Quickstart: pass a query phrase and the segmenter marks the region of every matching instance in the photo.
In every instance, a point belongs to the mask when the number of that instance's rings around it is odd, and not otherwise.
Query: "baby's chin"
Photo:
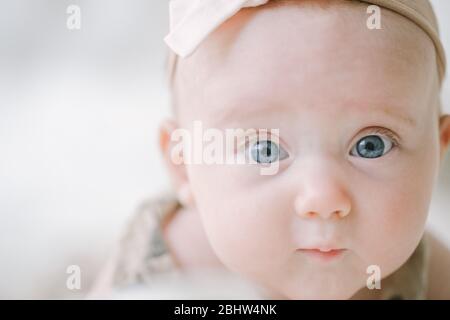
[[[368,290],[363,283],[356,283],[353,280],[352,283],[342,283],[338,286],[333,287],[326,284],[320,284],[316,286],[305,287],[301,290],[294,288],[287,290],[284,294],[288,300],[348,300],[354,298],[359,299],[363,299],[367,298],[365,294],[364,296],[360,293]]]
[[[351,299],[358,294],[358,292],[365,288],[355,287],[342,287],[334,289],[324,287],[313,287],[303,288],[303,290],[299,290],[298,288],[286,288],[279,292],[279,294],[272,294],[271,298],[272,297],[276,299],[277,298],[288,300],[347,300]]]
[[[259,283],[263,296],[268,299],[280,300],[346,300],[354,298],[359,299],[366,299],[369,295],[361,293],[368,291],[365,278],[352,276],[345,276],[338,272],[330,277],[321,279],[319,274],[314,276],[315,279],[311,281],[311,277],[306,277],[300,274],[296,280],[295,275],[276,279],[277,278],[265,279],[253,279],[254,282]]]

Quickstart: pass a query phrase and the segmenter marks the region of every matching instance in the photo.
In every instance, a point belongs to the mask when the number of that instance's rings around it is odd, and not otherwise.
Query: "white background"
[[[162,39],[167,31],[168,17],[167,0],[93,0],[89,1],[39,0],[1,0],[0,5],[0,298],[77,298],[83,296],[109,253],[126,220],[141,201],[167,187],[168,183],[157,148],[156,132],[159,121],[169,113],[164,77],[165,48]],[[450,158],[447,157],[431,211],[430,226],[450,244],[450,200],[444,200],[444,195],[450,195]],[[434,4],[440,19],[443,39],[450,53],[450,1],[434,0]],[[72,264],[80,265],[82,272],[82,290],[77,293],[66,290],[66,267]],[[82,12],[82,30],[70,32],[66,27],[66,7],[71,4],[80,5]],[[446,82],[443,102],[450,107],[450,84]]]

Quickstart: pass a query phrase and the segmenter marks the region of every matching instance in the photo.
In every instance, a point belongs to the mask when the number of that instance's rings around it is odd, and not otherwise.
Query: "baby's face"
[[[382,11],[382,30],[369,30],[366,26],[366,5],[353,3],[326,9],[307,1],[302,4],[244,10],[220,27],[199,49],[194,55],[179,64],[177,80],[181,84],[176,91],[180,102],[178,120],[181,127],[191,128],[193,120],[201,120],[204,128],[279,129],[279,148],[285,155],[279,159],[279,172],[274,175],[261,175],[258,165],[187,165],[187,180],[191,188],[209,240],[219,259],[230,269],[262,284],[274,293],[286,298],[349,298],[366,285],[368,267],[373,264],[380,267],[382,277],[386,277],[400,267],[412,253],[422,237],[431,195],[439,164],[438,116],[434,91],[437,85],[434,49],[430,40],[413,24],[388,11]],[[346,249],[328,254],[306,249]]]

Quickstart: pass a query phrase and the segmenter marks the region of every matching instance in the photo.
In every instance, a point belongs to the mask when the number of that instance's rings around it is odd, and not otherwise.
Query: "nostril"
[[[313,212],[307,212],[306,216],[308,217],[312,217],[311,218],[315,216],[315,213]]]
[[[346,215],[344,211],[338,210],[333,213],[339,218],[344,218]]]
[[[327,215],[323,215],[323,217],[332,218],[334,217],[339,218],[344,218],[347,214],[342,210],[336,210],[331,213],[332,214]],[[303,214],[303,217],[308,218],[313,218],[318,216],[319,214],[319,213],[312,211],[308,211]]]

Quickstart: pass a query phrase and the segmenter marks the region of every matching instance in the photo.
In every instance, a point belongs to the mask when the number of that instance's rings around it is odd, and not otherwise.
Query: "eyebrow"
[[[256,108],[248,105],[244,108],[238,105],[234,105],[230,109],[218,111],[214,117],[218,123],[227,123],[231,120],[236,118],[236,114],[240,114],[242,117],[240,118],[245,118],[255,114],[271,112],[285,112],[290,109],[283,105],[279,105],[275,106],[271,104],[265,105],[267,106]],[[417,122],[413,118],[401,111],[396,111],[397,109],[401,109],[400,107],[390,106],[378,108],[379,107],[367,108],[363,108],[363,110],[359,110],[362,108],[355,107],[351,107],[347,112],[353,112],[357,110],[363,114],[370,114],[372,113],[387,116],[392,119],[400,122],[404,125],[412,128],[417,126]]]
[[[231,108],[226,108],[225,110],[221,110],[215,113],[214,117],[217,123],[224,124],[236,119],[236,115],[239,115],[241,119],[245,119],[253,115],[257,115],[263,113],[276,113],[285,112],[290,109],[281,104],[279,105],[267,104],[263,107],[256,107],[254,102],[250,104],[246,104],[242,105],[237,104],[233,104]]]
[[[405,125],[411,127],[416,127],[417,123],[413,118],[408,115],[402,114],[404,113],[393,111],[397,108],[387,107],[382,107],[384,108],[376,109],[376,110],[383,114],[388,116],[401,122]]]

